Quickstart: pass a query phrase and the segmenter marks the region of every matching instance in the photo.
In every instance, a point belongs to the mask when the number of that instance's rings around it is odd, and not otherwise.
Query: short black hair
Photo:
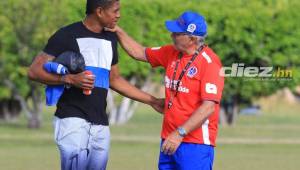
[[[86,7],[86,13],[87,15],[91,14],[99,7],[101,7],[105,9],[109,8],[112,4],[120,0],[87,0]]]

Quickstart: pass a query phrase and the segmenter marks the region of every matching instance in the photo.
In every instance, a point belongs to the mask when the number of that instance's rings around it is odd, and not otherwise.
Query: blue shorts
[[[185,143],[183,142],[178,148],[176,152],[172,155],[167,155],[162,152],[160,152],[159,161],[158,166],[159,170],[212,170],[213,168],[214,152],[214,147],[209,145],[199,144],[189,143]]]

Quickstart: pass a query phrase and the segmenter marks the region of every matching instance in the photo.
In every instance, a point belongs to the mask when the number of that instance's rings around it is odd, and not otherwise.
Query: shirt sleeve
[[[210,100],[220,103],[221,98],[224,85],[224,77],[219,74],[220,70],[221,70],[221,66],[215,63],[211,63],[207,64],[206,62],[206,65],[204,67],[201,82],[201,97],[202,101],[205,100]]]
[[[152,67],[163,66],[165,68],[167,67],[168,61],[168,56],[169,50],[168,46],[164,46],[160,47],[146,48],[146,50],[145,51],[148,62],[150,63]]]
[[[112,43],[113,56],[111,65],[114,65],[118,63],[119,56],[118,53],[118,41],[117,36],[115,33],[114,36]]]
[[[55,57],[56,57],[68,49],[68,45],[67,47],[68,41],[68,37],[63,29],[60,29],[51,36],[48,41],[46,45],[43,50],[46,53]]]

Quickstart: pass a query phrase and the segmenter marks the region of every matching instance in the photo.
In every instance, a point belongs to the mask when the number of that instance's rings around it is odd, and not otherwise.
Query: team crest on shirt
[[[196,67],[195,66],[191,67],[188,71],[187,76],[190,78],[194,77],[197,73],[198,71]]]

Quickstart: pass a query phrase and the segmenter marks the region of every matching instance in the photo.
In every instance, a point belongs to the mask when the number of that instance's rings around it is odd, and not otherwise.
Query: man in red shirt
[[[138,60],[149,62],[152,67],[162,66],[165,70],[165,83],[166,95],[163,124],[161,135],[162,141],[159,162],[159,169],[190,170],[209,170],[213,168],[214,150],[216,143],[219,109],[224,83],[224,79],[219,73],[222,66],[221,62],[217,55],[208,46],[204,44],[204,39],[207,33],[207,25],[204,17],[194,12],[186,11],[177,20],[171,21],[166,21],[166,27],[171,33],[173,44],[160,47],[150,48],[145,48],[134,40],[118,26],[114,29],[122,45],[129,55]]]

